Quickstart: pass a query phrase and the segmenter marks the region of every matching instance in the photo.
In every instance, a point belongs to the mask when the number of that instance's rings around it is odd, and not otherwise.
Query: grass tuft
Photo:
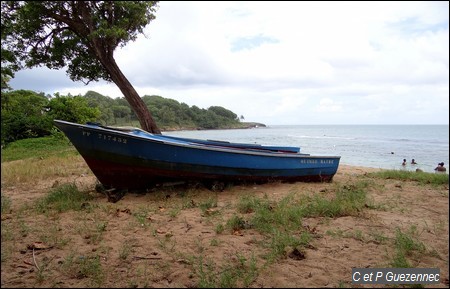
[[[62,155],[67,153],[71,153],[75,152],[75,148],[71,145],[69,141],[66,137],[48,136],[47,137],[33,138],[19,140],[9,144],[4,148],[2,148],[2,163],[5,162],[30,158],[45,158],[54,155]]]
[[[75,210],[76,211],[84,209],[84,203],[94,198],[88,194],[84,192],[80,192],[76,186],[76,185],[72,183],[63,184],[53,189],[49,192],[47,196],[37,201],[36,210],[41,213],[45,213],[51,210],[55,210],[58,212],[63,212],[71,210]]]
[[[419,172],[399,170],[383,170],[383,171],[368,173],[367,176],[372,177],[386,179],[393,179],[407,181],[416,181],[422,184],[429,184],[437,186],[442,185],[448,185],[449,181],[449,175],[447,174],[435,173]]]

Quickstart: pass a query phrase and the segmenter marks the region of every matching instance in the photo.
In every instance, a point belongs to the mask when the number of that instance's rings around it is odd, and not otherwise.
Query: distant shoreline
[[[162,132],[181,131],[194,131],[213,130],[217,130],[238,129],[249,129],[263,127],[268,127],[265,124],[257,122],[240,122],[238,125],[234,126],[227,127],[213,128],[207,128],[191,127],[171,128],[162,128],[161,130]]]

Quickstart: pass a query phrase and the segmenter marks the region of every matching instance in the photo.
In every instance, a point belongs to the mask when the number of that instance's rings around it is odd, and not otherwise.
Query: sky
[[[115,51],[115,60],[140,95],[157,95],[206,109],[211,106],[221,106],[234,112],[245,121],[259,122],[270,125],[369,124],[449,124],[449,1],[401,1],[335,2],[305,1],[219,2],[161,1],[155,18],[145,29],[145,35]],[[52,95],[57,92],[63,95],[82,95],[91,90],[112,98],[124,97],[114,83],[94,82],[87,85],[71,81],[64,70],[50,70],[44,67],[19,71],[10,83],[13,89],[27,89]]]

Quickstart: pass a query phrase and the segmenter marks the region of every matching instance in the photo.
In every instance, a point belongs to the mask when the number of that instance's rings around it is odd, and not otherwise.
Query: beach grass
[[[444,185],[449,183],[449,175],[444,173],[434,173],[420,172],[400,170],[384,170],[377,172],[369,173],[368,176],[371,177],[386,179],[390,179],[406,181],[415,181],[421,184],[429,184],[438,186],[440,185]]]
[[[45,137],[24,139],[16,141],[7,145],[6,147],[2,148],[1,154],[2,158],[1,159],[2,163],[17,160],[21,160],[31,158],[35,158],[42,159],[47,157],[56,155],[59,156],[63,156],[66,154],[72,154],[76,151],[67,138],[61,133],[56,133],[53,135]]]
[[[203,188],[176,187],[160,187],[146,194],[132,194],[116,203],[109,203],[104,195],[95,191],[95,182],[82,185],[74,181],[82,175],[94,177],[79,154],[64,142],[45,140],[34,146],[26,141],[4,148],[7,158],[2,160],[2,200],[1,260],[5,278],[5,286],[15,284],[19,287],[172,287],[225,288],[274,286],[273,280],[283,267],[294,272],[310,272],[303,275],[286,274],[285,285],[292,286],[302,284],[311,287],[319,283],[303,283],[320,275],[311,269],[322,265],[308,262],[316,253],[325,252],[322,261],[330,258],[342,261],[367,245],[360,262],[370,262],[363,258],[370,256],[375,259],[368,265],[406,268],[445,263],[448,258],[434,240],[448,233],[448,219],[441,215],[426,222],[413,220],[407,216],[413,209],[400,194],[407,186],[430,193],[436,198],[443,197],[441,192],[448,191],[448,175],[390,170],[381,170],[338,179],[330,183],[287,185],[279,183],[230,187],[220,193],[209,191]],[[408,220],[402,225],[390,226],[379,220],[380,214]],[[329,274],[335,288],[349,286],[348,276],[336,277]],[[14,265],[20,259],[26,260],[27,272]],[[382,252],[375,257],[371,254],[375,247]],[[33,154],[23,153],[27,147],[33,147]],[[16,281],[17,273],[27,277]],[[345,227],[339,222],[350,222]],[[335,263],[325,265],[332,269]],[[427,211],[435,210],[423,205]],[[423,239],[428,233],[432,238]]]

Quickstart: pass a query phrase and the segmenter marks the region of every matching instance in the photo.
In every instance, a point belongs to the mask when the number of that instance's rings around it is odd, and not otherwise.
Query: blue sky
[[[281,2],[231,2],[170,2],[160,2],[155,20],[146,27],[145,34],[114,53],[117,63],[141,96],[154,94],[204,108],[219,105],[231,110],[248,121],[262,122],[269,125],[294,124],[449,124],[449,1],[365,2]],[[64,70],[56,71],[43,68],[20,71],[10,83],[13,89],[27,89],[52,94],[56,93],[77,95],[92,90],[111,97],[122,97],[114,83],[96,82],[86,86],[80,82],[72,82]]]

